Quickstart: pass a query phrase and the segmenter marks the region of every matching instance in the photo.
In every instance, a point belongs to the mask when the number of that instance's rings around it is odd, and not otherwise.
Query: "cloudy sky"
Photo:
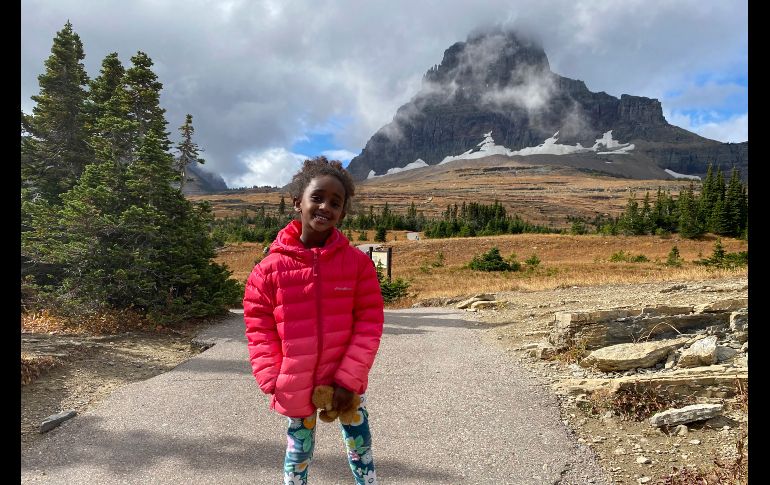
[[[304,159],[321,154],[347,162],[361,151],[372,134],[391,121],[397,109],[419,91],[423,74],[442,59],[444,50],[479,28],[496,27],[521,29],[539,36],[554,73],[585,82],[589,90],[614,95],[629,94],[660,99],[668,122],[712,139],[727,142],[748,141],[748,2],[717,0],[387,0],[129,0],[21,0],[21,108],[29,114],[34,104],[29,97],[39,92],[37,76],[42,73],[55,35],[69,19],[84,45],[86,70],[92,78],[98,75],[102,59],[116,51],[126,68],[138,50],[149,54],[163,88],[161,99],[174,143],[186,113],[192,114],[196,141],[203,150],[204,169],[220,174],[230,187],[285,184]]]

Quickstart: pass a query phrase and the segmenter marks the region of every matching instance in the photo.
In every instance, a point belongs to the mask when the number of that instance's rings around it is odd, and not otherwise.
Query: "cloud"
[[[476,30],[490,26],[515,28],[536,34],[542,43],[553,71],[563,76],[583,80],[591,91],[604,91],[616,97],[624,93],[661,99],[664,109],[688,110],[687,86],[697,86],[704,72],[712,73],[716,83],[731,73],[747,74],[747,2],[723,2],[719,0],[625,0],[619,3],[596,0],[487,0],[476,2],[445,0],[441,2],[332,0],[296,1],[196,0],[184,3],[177,0],[132,1],[106,0],[90,3],[87,9],[80,0],[24,0],[21,4],[21,102],[24,112],[31,112],[30,96],[38,92],[37,76],[42,73],[56,33],[69,18],[84,44],[86,69],[91,77],[97,76],[102,59],[110,52],[117,52],[124,63],[140,49],[155,61],[154,69],[164,87],[161,98],[174,142],[186,113],[194,115],[196,142],[204,149],[208,169],[218,172],[227,180],[258,180],[244,154],[263,154],[281,147],[287,154],[296,139],[335,118],[350,120],[343,126],[329,128],[338,149],[358,153],[373,134],[393,119],[397,109],[418,94],[426,69],[440,62],[444,51]],[[729,96],[719,98],[721,111],[734,101]],[[704,93],[698,102],[705,109],[713,109]],[[674,100],[665,96],[671,92],[684,93]]]
[[[703,137],[724,142],[739,143],[748,141],[748,113],[732,116],[726,119],[718,119],[718,114],[714,113],[709,114],[690,115],[679,112],[673,112],[669,113],[665,113],[665,117],[669,123],[674,124]]]
[[[337,160],[343,162],[348,162],[359,154],[346,150],[325,150],[321,154],[326,157],[330,160]]]
[[[516,71],[514,77],[520,80],[518,84],[503,86],[497,86],[483,95],[482,102],[500,108],[513,105],[523,108],[529,112],[536,112],[546,106],[555,88],[553,78],[541,72],[531,68],[523,67]]]
[[[288,183],[296,172],[301,168],[302,164],[308,157],[304,155],[293,153],[281,148],[272,148],[261,152],[250,154],[243,157],[243,164],[249,169],[247,173],[227,177],[223,177],[229,188],[269,185],[279,187]]]

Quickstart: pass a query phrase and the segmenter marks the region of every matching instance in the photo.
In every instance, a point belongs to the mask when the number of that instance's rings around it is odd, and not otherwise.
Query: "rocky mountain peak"
[[[517,84],[522,82],[522,77],[533,72],[541,74],[551,73],[547,57],[542,47],[534,40],[512,31],[493,31],[470,35],[466,42],[457,42],[445,51],[441,63],[429,69],[424,76],[424,83],[429,85],[428,92],[431,84],[445,85],[454,84],[466,88],[481,90],[493,86]]]
[[[686,175],[703,176],[709,163],[728,171],[735,165],[745,181],[748,175],[748,143],[729,144],[707,139],[670,124],[664,119],[660,100],[624,94],[619,99],[604,92],[591,92],[582,80],[567,78],[551,71],[548,59],[541,43],[532,36],[512,31],[495,30],[476,33],[446,49],[441,62],[425,72],[421,89],[410,101],[399,108],[390,122],[375,133],[358,156],[352,159],[347,168],[357,180],[392,173],[395,169],[438,164],[446,160],[473,156],[477,146],[490,133],[499,152],[515,156],[558,150],[559,156],[548,159],[558,164],[574,165],[620,176],[636,177],[640,176],[668,178],[666,170]],[[623,158],[606,159],[607,152],[597,149],[587,162],[586,149],[607,138],[628,149],[610,155]],[[580,154],[580,160],[575,160],[573,154]]]

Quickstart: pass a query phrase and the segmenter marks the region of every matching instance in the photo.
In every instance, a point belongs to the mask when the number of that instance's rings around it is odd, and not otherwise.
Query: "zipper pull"
[[[317,276],[318,274],[317,268],[318,262],[318,253],[315,251],[313,251],[313,276]]]

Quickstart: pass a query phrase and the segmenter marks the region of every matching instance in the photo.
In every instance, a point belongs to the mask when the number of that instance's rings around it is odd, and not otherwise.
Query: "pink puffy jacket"
[[[311,399],[314,386],[337,384],[359,394],[366,392],[369,372],[379,347],[384,322],[383,301],[374,265],[366,254],[350,245],[346,238],[336,227],[322,248],[305,248],[300,241],[301,222],[294,220],[281,230],[270,248],[270,253],[254,267],[247,281],[243,302],[245,327],[250,359],[254,375],[262,391],[271,395],[270,407],[287,417],[307,417],[316,411]]]

